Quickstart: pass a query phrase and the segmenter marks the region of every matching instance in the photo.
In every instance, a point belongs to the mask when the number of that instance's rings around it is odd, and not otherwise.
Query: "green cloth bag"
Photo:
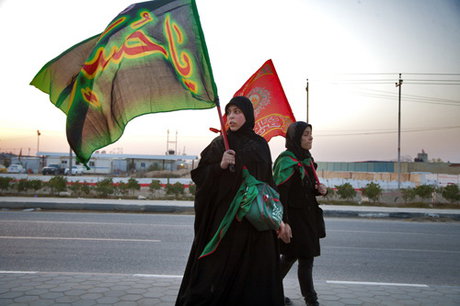
[[[231,224],[234,218],[241,222],[244,217],[259,231],[272,230],[278,230],[282,221],[283,215],[283,206],[279,199],[279,195],[277,191],[264,182],[259,181],[248,172],[247,168],[243,168],[242,174],[243,180],[224,217],[212,239],[208,242],[200,256],[199,259],[211,254],[215,251]]]
[[[273,230],[278,230],[282,221],[283,213],[283,207],[280,201],[278,192],[267,184],[256,180],[256,184],[248,186],[246,189],[245,195],[240,203],[240,207],[237,213],[237,220],[240,221],[245,217],[258,231]]]

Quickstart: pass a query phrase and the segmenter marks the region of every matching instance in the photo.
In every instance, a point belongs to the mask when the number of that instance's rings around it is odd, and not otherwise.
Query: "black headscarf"
[[[227,130],[227,134],[230,148],[231,149],[242,154],[237,154],[237,169],[239,164],[245,164],[244,152],[250,151],[257,152],[258,157],[271,164],[271,156],[265,152],[269,150],[267,142],[260,136],[254,132],[255,120],[254,109],[251,101],[247,97],[241,96],[236,96],[231,99],[225,107],[225,112],[227,113],[229,107],[233,105],[239,108],[243,113],[245,117],[245,123],[236,131]]]
[[[254,111],[254,109],[252,103],[247,97],[241,96],[235,96],[237,97],[233,97],[225,107],[225,111],[226,115],[229,107],[233,105],[239,108],[243,113],[245,117],[246,121],[242,127],[235,132],[233,133],[239,133],[243,132],[244,133],[248,131],[253,131],[255,122]]]
[[[239,108],[243,113],[245,117],[245,123],[236,131],[227,130],[227,133],[231,149],[238,150],[243,143],[240,142],[245,141],[246,138],[252,138],[256,136],[254,129],[255,122],[254,111],[253,106],[251,102],[247,97],[241,96],[233,97],[225,107],[225,113],[227,113],[230,106],[235,106]]]
[[[311,158],[311,154],[310,154],[309,150],[306,150],[301,147],[301,138],[306,128],[308,127],[312,128],[312,125],[302,121],[298,121],[291,124],[288,129],[286,135],[286,143],[285,147],[290,151],[295,154],[295,155],[299,160],[303,160],[306,158]]]

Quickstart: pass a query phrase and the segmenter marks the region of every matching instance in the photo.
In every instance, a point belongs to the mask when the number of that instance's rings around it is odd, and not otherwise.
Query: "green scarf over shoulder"
[[[216,249],[233,221],[235,217],[240,222],[248,212],[255,197],[257,197],[258,193],[257,185],[262,183],[252,176],[246,168],[243,168],[242,174],[243,180],[237,192],[229,206],[229,209],[221,222],[215,234],[205,247],[199,258],[200,259],[213,253]]]
[[[312,162],[312,158],[307,158],[300,162],[295,155],[290,151],[286,150],[279,155],[274,164],[273,173],[274,178],[276,186],[278,186],[288,181],[291,176],[295,173],[295,168],[297,167],[301,176],[302,181],[306,174],[307,176],[306,170],[303,166],[311,167]]]

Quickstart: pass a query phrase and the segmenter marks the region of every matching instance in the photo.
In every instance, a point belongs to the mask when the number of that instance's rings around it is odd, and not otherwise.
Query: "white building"
[[[92,156],[87,165],[91,168],[85,173],[102,174],[113,174],[117,175],[142,171],[146,171],[151,167],[157,170],[167,170],[172,171],[183,168],[193,168],[198,160],[198,156],[190,155],[149,155],[127,154],[108,154],[95,152]],[[67,153],[51,152],[38,152],[37,155],[42,157],[42,166],[46,166],[50,164],[59,164],[64,168],[68,168],[70,163],[76,165],[76,159],[74,154]]]

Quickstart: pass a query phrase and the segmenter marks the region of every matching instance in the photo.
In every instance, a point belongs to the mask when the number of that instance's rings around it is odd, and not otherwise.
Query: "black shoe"
[[[286,297],[284,299],[284,305],[293,305],[292,300],[291,302],[290,298]]]
[[[316,292],[313,291],[312,293],[307,296],[304,297],[305,302],[307,306],[320,306]]]

